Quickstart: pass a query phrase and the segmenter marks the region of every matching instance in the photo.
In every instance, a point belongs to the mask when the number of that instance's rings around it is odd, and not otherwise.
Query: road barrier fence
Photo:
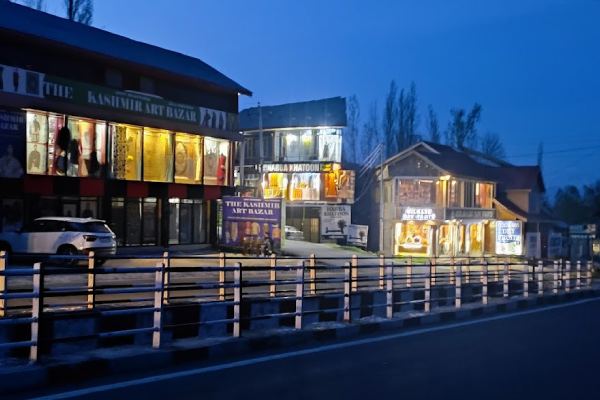
[[[99,266],[93,252],[86,256],[53,256],[30,267],[8,267],[6,254],[0,252],[0,355],[22,354],[28,349],[27,358],[32,362],[38,361],[42,341],[60,342],[85,338],[106,341],[134,335],[145,335],[153,348],[159,348],[164,342],[163,334],[170,330],[182,330],[213,325],[224,327],[219,332],[238,337],[251,326],[274,320],[282,321],[295,329],[302,329],[311,323],[326,320],[348,322],[366,315],[379,316],[390,319],[402,311],[430,312],[437,307],[448,306],[460,308],[468,303],[485,305],[495,300],[517,297],[541,296],[581,290],[592,286],[592,265],[591,261],[544,260],[451,258],[425,259],[378,257],[318,258],[313,255],[307,258],[276,257],[260,258],[237,257],[222,253],[217,257],[175,256],[165,252],[162,257],[143,256],[134,258],[138,265],[122,266],[128,258],[112,257],[105,266]],[[96,318],[136,317],[146,314],[145,325],[112,330],[100,329],[81,335],[58,338],[42,338],[45,319],[54,314],[92,315]],[[221,313],[211,318],[194,318],[186,320],[178,317],[191,303],[223,307]],[[1,333],[1,329],[17,325],[30,332],[27,340],[7,341],[11,335]],[[370,300],[361,301],[361,295]]]

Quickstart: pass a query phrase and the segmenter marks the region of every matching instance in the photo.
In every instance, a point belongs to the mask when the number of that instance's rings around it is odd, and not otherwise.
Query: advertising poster
[[[526,242],[527,250],[526,255],[530,258],[541,258],[541,240],[540,233],[536,232],[531,232],[526,234]]]
[[[562,250],[563,244],[562,237],[561,233],[551,232],[548,237],[548,258],[562,257]]]
[[[348,234],[348,228],[351,223],[351,205],[326,205],[321,208],[321,237],[328,239],[345,238]]]
[[[367,247],[368,237],[368,225],[361,225],[351,224],[348,228],[348,234],[347,243],[356,246],[360,247],[365,248]]]
[[[519,221],[496,221],[496,254],[501,255],[523,255],[523,238],[522,223]]]
[[[235,247],[242,247],[250,241],[261,242],[268,236],[272,239],[274,248],[280,248],[281,242],[281,216],[282,203],[280,199],[267,199],[244,197],[224,196],[222,201],[223,209],[222,213],[223,217],[223,225],[222,244],[226,246]]]
[[[5,178],[19,178],[24,175],[25,157],[25,144],[26,120],[26,115],[24,111],[0,107],[0,177]]]

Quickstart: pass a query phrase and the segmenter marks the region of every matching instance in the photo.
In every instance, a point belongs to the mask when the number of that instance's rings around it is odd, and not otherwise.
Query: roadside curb
[[[293,346],[320,344],[337,340],[347,340],[379,332],[387,332],[400,329],[412,329],[428,326],[441,325],[458,321],[473,320],[498,314],[516,312],[551,305],[589,298],[600,297],[600,290],[592,288],[584,290],[539,297],[535,296],[506,299],[495,299],[489,305],[475,304],[465,304],[460,310],[450,306],[437,308],[428,313],[412,311],[395,314],[393,319],[369,317],[347,324],[337,322],[312,324],[301,330],[284,328],[255,332],[249,332],[241,338],[182,339],[159,350],[137,347],[115,348],[99,350],[84,355],[65,357],[59,360],[49,360],[41,364],[0,368],[0,393],[16,393],[37,388],[65,384],[76,383],[95,378],[125,373],[140,373],[155,368],[165,368],[183,365],[190,362],[216,361],[253,354],[266,350],[278,350]]]

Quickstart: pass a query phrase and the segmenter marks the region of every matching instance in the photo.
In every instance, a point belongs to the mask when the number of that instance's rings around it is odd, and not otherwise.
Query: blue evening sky
[[[390,80],[394,78],[401,87],[407,87],[413,79],[416,83],[422,123],[429,103],[437,111],[442,129],[447,126],[450,107],[469,107],[475,102],[482,103],[483,109],[480,132],[498,132],[504,143],[509,161],[522,164],[535,164],[538,142],[543,141],[546,152],[544,166],[546,185],[552,190],[561,185],[590,183],[600,177],[597,167],[600,149],[600,120],[596,117],[600,107],[600,0],[372,0],[251,0],[96,0],[93,26],[200,58],[254,92],[254,97],[241,99],[240,109],[255,105],[259,101],[264,105],[357,94],[365,118],[370,102],[377,101],[382,105]],[[56,13],[63,0],[47,0],[48,10]]]

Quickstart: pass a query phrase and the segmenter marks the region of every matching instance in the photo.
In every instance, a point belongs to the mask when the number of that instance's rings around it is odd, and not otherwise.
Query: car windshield
[[[97,221],[93,222],[89,222],[81,223],[70,222],[69,224],[70,230],[75,231],[83,232],[98,233],[112,233],[105,223]]]

